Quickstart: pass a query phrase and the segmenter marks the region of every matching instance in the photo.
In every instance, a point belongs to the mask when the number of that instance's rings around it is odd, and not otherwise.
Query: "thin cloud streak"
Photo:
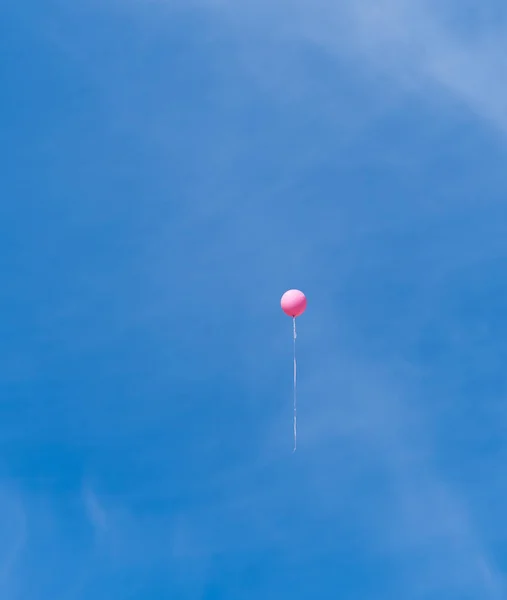
[[[507,72],[507,39],[505,35],[505,19],[477,19],[475,13],[462,12],[460,4],[446,3],[454,9],[449,17],[443,10],[444,5],[427,0],[408,2],[401,0],[346,0],[342,2],[325,0],[313,2],[306,0],[269,2],[241,2],[202,0],[194,3],[223,13],[236,26],[248,30],[256,29],[272,39],[285,41],[296,40],[314,43],[327,52],[355,61],[360,60],[368,66],[393,77],[409,92],[416,91],[424,96],[434,96],[438,88],[448,93],[478,116],[497,126],[503,133],[507,132],[507,79],[500,74]],[[464,33],[453,29],[456,12],[464,14],[470,22]],[[482,8],[486,13],[489,4],[494,11],[494,3],[485,2]],[[169,0],[168,6],[182,6]]]

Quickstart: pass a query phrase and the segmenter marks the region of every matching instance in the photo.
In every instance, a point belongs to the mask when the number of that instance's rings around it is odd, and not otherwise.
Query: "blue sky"
[[[506,9],[504,2],[368,0],[145,1],[121,0],[7,0],[0,9],[0,274],[0,596],[8,600],[308,599],[499,600],[507,596],[503,574],[507,567],[506,374],[507,146]],[[292,349],[290,320],[280,311],[279,296],[289,287],[303,288],[310,303],[298,326],[299,394],[298,452],[292,454]]]

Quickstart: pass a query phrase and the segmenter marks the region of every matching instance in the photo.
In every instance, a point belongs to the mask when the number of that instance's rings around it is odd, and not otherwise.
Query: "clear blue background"
[[[507,79],[507,6],[502,2],[359,0],[154,1],[112,0],[6,0],[0,8],[0,597],[6,600],[282,600],[503,599],[507,551],[507,420],[505,363],[507,347]],[[299,450],[292,455],[292,322],[280,312],[279,297],[289,287],[304,289],[310,305],[298,324],[299,396]]]

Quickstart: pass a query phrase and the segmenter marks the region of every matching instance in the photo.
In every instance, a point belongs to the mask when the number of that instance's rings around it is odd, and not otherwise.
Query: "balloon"
[[[284,293],[281,299],[281,305],[282,309],[288,316],[293,317],[298,317],[303,314],[306,309],[307,303],[305,295],[299,290],[295,289],[291,289]]]

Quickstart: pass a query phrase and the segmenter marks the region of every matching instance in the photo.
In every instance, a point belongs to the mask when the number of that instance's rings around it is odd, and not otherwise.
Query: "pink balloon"
[[[307,304],[307,300],[304,294],[300,291],[295,289],[291,289],[284,293],[281,299],[281,306],[283,311],[289,316],[294,317],[298,317],[303,314],[306,309]]]

